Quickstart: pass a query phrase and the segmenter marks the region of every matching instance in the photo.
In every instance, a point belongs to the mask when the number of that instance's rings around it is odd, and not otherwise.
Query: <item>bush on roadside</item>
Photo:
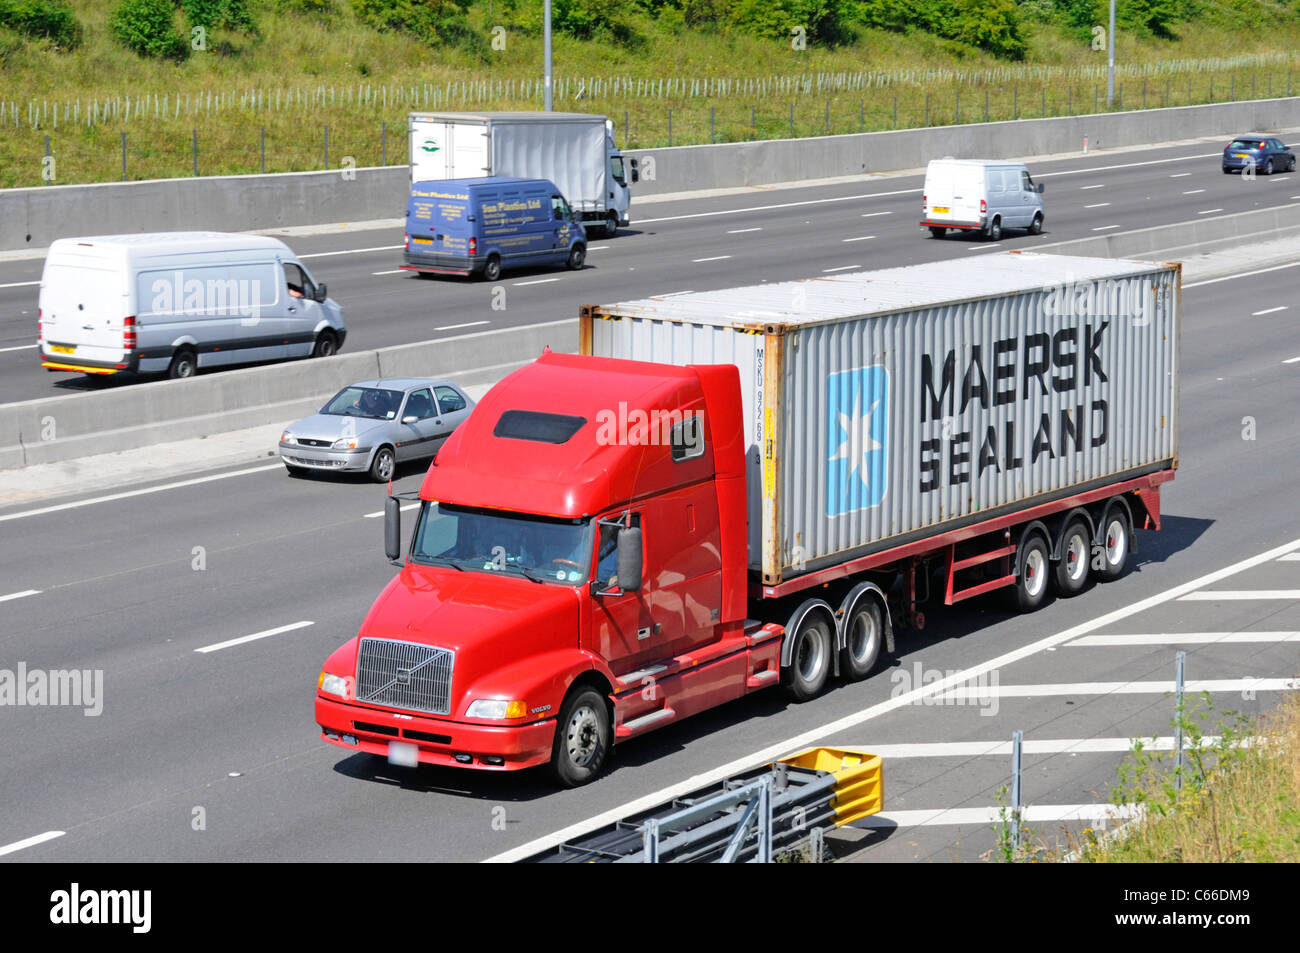
[[[0,0],[0,25],[5,26],[26,37],[48,39],[57,49],[65,51],[76,48],[82,42],[82,29],[71,7],[58,0]]]
[[[189,41],[176,29],[176,10],[172,0],[122,0],[110,13],[109,30],[117,41],[141,57],[180,61],[188,57],[190,50]]]
[[[455,46],[482,57],[487,52],[487,44],[483,36],[472,28],[466,14],[473,0],[352,0],[353,10],[360,21],[380,31],[406,34],[430,46]]]

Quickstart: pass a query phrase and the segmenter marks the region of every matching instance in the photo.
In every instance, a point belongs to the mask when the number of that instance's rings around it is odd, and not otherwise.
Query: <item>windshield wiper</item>
[[[545,580],[528,569],[515,563],[514,565],[507,565],[504,569],[517,571],[533,582],[543,584]]]
[[[416,557],[431,562],[439,561],[446,564],[460,571],[465,571],[464,567],[453,557],[436,555],[430,556]]]

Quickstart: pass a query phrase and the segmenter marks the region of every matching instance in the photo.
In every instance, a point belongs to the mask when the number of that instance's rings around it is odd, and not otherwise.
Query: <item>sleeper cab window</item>
[[[705,438],[701,415],[693,413],[672,427],[670,439],[672,461],[678,463],[698,458],[703,455],[705,447]]]

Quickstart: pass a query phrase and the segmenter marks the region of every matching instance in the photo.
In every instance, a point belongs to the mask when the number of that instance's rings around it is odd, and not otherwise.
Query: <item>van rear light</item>
[[[123,336],[123,349],[128,350],[136,349],[137,343],[136,320],[134,316],[128,316],[124,319]]]
[[[409,251],[410,241],[409,233],[404,233],[404,247]]]
[[[980,213],[984,215],[987,211],[987,203],[985,199],[981,199],[980,204]]]
[[[470,237],[468,245],[468,251],[471,256],[476,254],[477,248],[476,238]]]
[[[922,207],[923,213],[927,208],[927,196],[923,194],[922,203]]]

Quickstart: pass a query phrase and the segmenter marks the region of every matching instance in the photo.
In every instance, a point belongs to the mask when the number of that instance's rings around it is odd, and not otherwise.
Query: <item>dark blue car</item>
[[[1242,172],[1252,168],[1258,174],[1268,175],[1278,171],[1294,172],[1296,165],[1296,155],[1278,139],[1264,134],[1237,136],[1225,148],[1222,161],[1222,169],[1225,174],[1235,171]]]

